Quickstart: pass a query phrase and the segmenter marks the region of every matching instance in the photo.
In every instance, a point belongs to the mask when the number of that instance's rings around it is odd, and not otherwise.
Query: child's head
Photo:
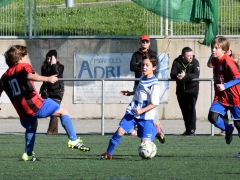
[[[227,38],[226,38],[222,36],[220,36],[216,37],[213,41],[212,40],[211,47],[214,57],[221,58],[218,56],[221,56],[227,52],[229,50],[230,44]],[[218,50],[219,51],[217,55],[215,57],[214,52],[216,50]]]
[[[142,63],[142,74],[147,77],[149,78],[150,77],[155,73],[157,66],[158,62],[158,58],[154,55],[150,55],[148,54],[145,56],[143,56]]]
[[[5,55],[6,64],[10,67],[14,66],[14,65],[18,64],[19,60],[25,56],[27,55],[27,47],[19,45],[15,45],[11,47],[10,48],[9,50],[5,52],[4,57]]]

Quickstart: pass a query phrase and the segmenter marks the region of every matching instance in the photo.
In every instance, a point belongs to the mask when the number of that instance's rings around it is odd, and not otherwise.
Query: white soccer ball
[[[146,142],[142,142],[139,147],[138,150],[139,155],[144,159],[149,159],[153,158],[156,154],[157,152],[157,148],[155,144],[151,141],[144,141]]]

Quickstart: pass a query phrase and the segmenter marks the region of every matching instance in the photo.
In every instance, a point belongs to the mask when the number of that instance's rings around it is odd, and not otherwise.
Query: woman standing
[[[41,69],[41,75],[44,76],[49,76],[57,74],[58,79],[59,78],[63,78],[63,75],[64,67],[60,62],[56,60],[57,56],[57,52],[54,48],[53,50],[51,50],[46,54],[46,58],[43,63]],[[58,81],[53,84],[47,82],[43,82],[43,83],[40,89],[40,93],[43,98],[50,98],[52,99],[59,104],[61,103],[63,97],[64,91],[64,85],[63,81]],[[51,117],[48,129],[46,134],[49,135],[57,135],[58,133],[58,120],[57,116],[51,116]]]

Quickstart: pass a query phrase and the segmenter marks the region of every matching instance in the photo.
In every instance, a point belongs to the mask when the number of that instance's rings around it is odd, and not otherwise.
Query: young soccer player
[[[154,125],[154,119],[156,108],[159,104],[159,97],[160,91],[158,79],[154,75],[158,61],[157,57],[153,55],[147,55],[143,57],[142,68],[142,76],[140,77],[140,81],[134,93],[133,99],[127,107],[126,112],[124,116],[119,124],[119,127],[110,140],[107,150],[101,157],[103,159],[112,159],[113,152],[116,147],[119,143],[123,135],[128,132],[137,124],[138,130],[138,137],[141,138],[141,142],[150,141],[154,140],[158,129]],[[120,93],[128,96],[133,95],[133,93],[123,89]]]
[[[33,81],[42,81],[47,82],[54,83],[58,80],[57,75],[53,75],[48,77],[37,75],[32,68],[30,64],[26,62],[27,48],[24,46],[18,45],[14,45],[4,54],[6,62],[9,67],[7,71],[2,75],[0,85],[0,96],[4,89],[17,112],[20,118],[21,125],[26,129],[25,134],[25,152],[22,156],[22,161],[38,161],[40,160],[34,156],[33,152],[35,141],[35,137],[38,124],[37,118],[43,118],[51,116],[51,115],[60,116],[61,122],[68,136],[69,140],[67,144],[68,148],[77,149],[84,151],[88,151],[91,149],[84,145],[81,140],[77,138],[72,122],[68,114],[68,111],[50,98],[45,99],[41,98],[35,88]]]
[[[213,68],[214,86],[215,92],[214,101],[211,106],[209,111],[208,118],[210,122],[223,131],[227,132],[225,138],[227,144],[230,144],[232,140],[232,134],[235,126],[237,128],[240,138],[240,83],[240,70],[235,60],[225,53],[229,50],[229,41],[225,37],[219,36],[214,39],[211,44],[212,54],[214,58],[211,59],[211,63]],[[228,124],[221,118],[225,115],[228,110],[230,110],[231,116],[233,120],[234,120],[234,125],[230,124]],[[240,158],[240,154],[239,155]]]

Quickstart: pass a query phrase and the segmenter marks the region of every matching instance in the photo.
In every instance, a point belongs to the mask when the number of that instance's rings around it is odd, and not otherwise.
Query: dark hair
[[[211,47],[212,49],[214,45],[217,44],[222,50],[227,51],[229,50],[230,44],[227,38],[226,38],[222,36],[217,36],[219,37],[214,38],[212,42],[211,43]]]
[[[57,51],[54,49],[50,50],[49,51],[46,55],[46,57],[50,57],[55,56],[56,59],[57,57]]]
[[[158,63],[158,59],[157,56],[149,54],[148,54],[144,56],[143,55],[142,61],[146,59],[149,59],[153,66],[154,67],[155,65],[156,67]]]
[[[182,50],[182,56],[183,56],[188,52],[192,52],[192,49],[189,47],[184,47]]]
[[[10,67],[11,67],[17,64],[21,58],[27,55],[27,48],[28,47],[19,45],[15,45],[11,47],[10,48],[8,51],[6,51],[4,55],[5,57],[6,64]]]
[[[53,57],[51,56],[55,56],[56,59],[57,57],[57,51],[54,49],[50,50],[46,55],[46,57],[42,64],[42,67],[44,70],[47,69],[48,65],[48,59],[51,58]],[[57,61],[56,64],[58,66],[61,64],[59,63],[61,62]]]

